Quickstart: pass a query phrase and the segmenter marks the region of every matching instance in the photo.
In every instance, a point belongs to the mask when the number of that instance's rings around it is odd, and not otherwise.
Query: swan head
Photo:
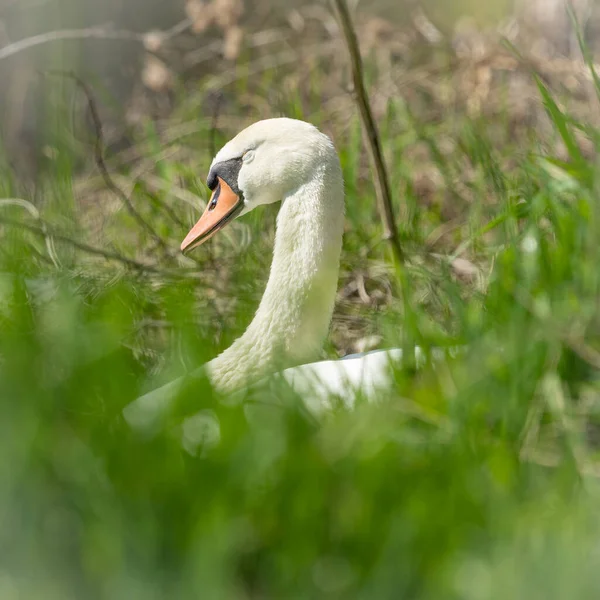
[[[256,122],[242,131],[226,144],[213,159],[207,179],[207,185],[213,192],[204,213],[182,242],[181,250],[185,252],[197,247],[238,216],[245,214],[260,205],[273,203],[283,199],[313,178],[324,168],[332,167],[339,170],[339,161],[331,140],[312,125],[303,121],[287,118],[273,118]]]

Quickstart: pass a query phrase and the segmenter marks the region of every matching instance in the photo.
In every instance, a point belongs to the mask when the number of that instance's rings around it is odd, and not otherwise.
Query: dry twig
[[[135,41],[144,44],[147,38],[147,34],[123,30],[115,30],[105,27],[89,27],[91,28],[61,30],[49,32],[23,39],[0,48],[0,61],[4,60],[21,52],[37,46],[46,44],[52,42],[64,40],[76,40],[89,39]],[[161,40],[165,41],[181,33],[190,27],[191,23],[190,19],[185,19],[171,28],[160,33]]]
[[[368,96],[364,83],[362,59],[360,53],[356,33],[353,27],[348,7],[345,0],[333,0],[333,2],[349,53],[353,78],[355,98],[358,105],[362,124],[368,140],[367,146],[370,158],[376,173],[375,182],[376,195],[379,209],[384,229],[384,238],[390,242],[394,256],[398,265],[403,264],[404,258],[394,218],[389,180],[382,152],[380,139],[376,123],[372,113]]]
[[[168,272],[155,266],[145,264],[117,253],[108,251],[94,247],[74,239],[64,234],[49,229],[46,224],[39,226],[0,216],[0,224],[6,225],[27,230],[37,235],[44,237],[51,236],[52,238],[69,244],[76,248],[89,254],[100,256],[108,260],[117,261],[137,270],[161,274]]]
[[[108,189],[109,189],[122,200],[130,213],[140,226],[143,229],[152,237],[158,247],[162,249],[166,256],[172,258],[168,244],[141,215],[134,206],[129,197],[114,181],[109,172],[104,159],[104,140],[102,123],[97,108],[92,91],[84,81],[74,73],[70,72],[56,71],[51,71],[48,73],[67,77],[73,79],[76,84],[85,94],[95,130],[96,136],[94,151],[95,159],[98,168]]]

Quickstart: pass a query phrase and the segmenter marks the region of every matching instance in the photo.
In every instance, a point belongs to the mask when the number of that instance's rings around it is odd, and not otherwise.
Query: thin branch
[[[226,86],[239,81],[245,78],[251,78],[270,70],[280,68],[297,62],[299,57],[297,50],[284,50],[278,54],[268,54],[246,65],[238,65],[234,68],[228,70],[219,75],[212,78],[207,85],[208,90],[220,89]],[[331,44],[325,44],[321,42],[310,45],[304,48],[305,57],[323,57],[334,53],[335,47]],[[202,102],[205,96],[205,89],[201,92],[197,92],[189,97],[189,102],[194,105]]]
[[[364,83],[363,66],[356,34],[347,5],[346,0],[333,0],[334,5],[347,47],[351,64],[354,86],[355,98],[358,105],[362,124],[368,140],[367,147],[371,161],[376,173],[375,186],[378,206],[384,229],[384,238],[390,242],[395,260],[399,266],[404,262],[404,256],[394,218],[389,178],[383,156],[380,139],[376,123],[372,113],[368,96]]]
[[[108,260],[117,261],[137,270],[159,274],[168,274],[172,275],[173,273],[154,266],[145,264],[117,253],[97,248],[76,240],[64,234],[49,229],[47,225],[39,226],[0,216],[0,224],[6,225],[27,230],[35,234],[43,237],[52,236],[52,238],[69,244],[76,248],[89,254],[100,256]]]
[[[222,51],[224,44],[223,39],[219,39],[189,53],[183,58],[183,72],[195,67],[200,63],[213,59],[216,54]],[[288,33],[282,29],[271,29],[252,34],[245,38],[244,46],[247,48],[259,48],[277,42],[288,40]]]
[[[97,108],[92,91],[88,85],[79,77],[75,73],[60,71],[48,71],[52,74],[67,77],[73,79],[76,84],[85,94],[92,119],[96,135],[96,139],[94,149],[95,160],[106,186],[116,195],[121,199],[134,219],[136,220],[140,227],[149,233],[156,243],[164,252],[167,256],[172,257],[168,245],[146,220],[141,215],[134,206],[129,197],[114,181],[109,172],[104,159],[104,140],[102,123]]]
[[[192,26],[193,22],[191,18],[186,18],[176,24],[170,28],[161,32],[163,41],[168,40],[182,33]]]
[[[104,27],[93,27],[89,28],[61,30],[49,32],[26,38],[0,48],[0,61],[4,60],[21,52],[37,46],[57,41],[66,40],[76,40],[89,39],[135,41],[141,43],[145,42],[147,34],[124,30],[114,30]],[[177,24],[173,27],[160,33],[162,41],[168,40],[189,28],[192,20],[186,19]]]

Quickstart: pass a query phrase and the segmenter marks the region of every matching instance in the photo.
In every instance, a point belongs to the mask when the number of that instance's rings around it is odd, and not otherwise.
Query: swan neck
[[[272,263],[266,289],[253,319],[243,335],[221,354],[205,366],[214,388],[224,393],[231,392],[275,371],[318,359],[328,332],[334,305],[342,244],[344,213],[343,180],[337,156],[335,162],[318,169],[310,181],[302,185],[284,198],[278,215]]]

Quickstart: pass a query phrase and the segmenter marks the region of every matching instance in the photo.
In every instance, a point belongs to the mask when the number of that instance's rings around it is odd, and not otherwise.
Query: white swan
[[[372,397],[378,388],[390,384],[390,361],[401,358],[401,350],[379,351],[335,361],[312,362],[318,359],[330,325],[336,292],[344,221],[344,199],[343,178],[338,156],[331,140],[311,124],[290,118],[274,118],[257,122],[242,131],[221,149],[211,163],[207,184],[213,192],[206,210],[181,244],[182,251],[187,252],[201,244],[232,220],[260,205],[282,201],[277,221],[272,265],[266,289],[253,319],[243,335],[221,354],[203,366],[199,372],[208,377],[214,389],[228,395],[276,372],[302,396],[308,408],[316,414],[328,408],[328,398],[333,394],[351,408],[357,392]],[[144,423],[177,392],[184,380],[179,379],[142,397],[126,409],[125,417],[131,422]]]
[[[330,139],[306,122],[280,118],[257,122],[241,132],[221,149],[213,160],[208,177],[208,186],[214,190],[206,211],[181,244],[182,251],[188,251],[206,240],[233,218],[243,215],[260,205],[283,201],[278,215],[272,265],[266,288],[254,318],[242,336],[220,355],[204,366],[212,384],[220,392],[229,393],[278,369],[317,360],[329,328],[336,293],[344,220],[344,195],[342,173],[337,154]]]

